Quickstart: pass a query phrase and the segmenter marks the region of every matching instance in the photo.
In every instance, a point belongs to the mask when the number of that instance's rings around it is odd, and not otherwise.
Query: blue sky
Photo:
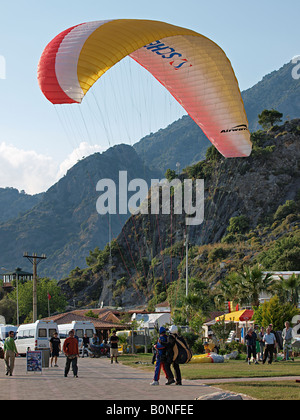
[[[104,150],[111,143],[126,142],[132,144],[145,134],[163,127],[184,114],[157,85],[156,81],[152,80],[141,71],[138,75],[133,64],[122,64],[104,81],[103,86],[95,87],[94,94],[81,109],[59,109],[48,102],[39,90],[36,75],[37,65],[43,49],[52,38],[65,29],[81,22],[119,18],[135,18],[160,20],[192,29],[210,38],[222,47],[229,58],[236,74],[241,90],[251,87],[266,74],[279,68],[300,53],[299,36],[297,20],[300,14],[300,0],[291,0],[285,3],[280,0],[243,2],[239,0],[215,1],[190,0],[182,1],[175,0],[143,2],[134,0],[92,1],[65,0],[46,2],[30,0],[1,3],[0,30],[0,57],[5,60],[5,79],[0,78],[0,187],[12,186],[30,193],[34,193],[46,190],[78,159],[96,150]],[[90,121],[89,113],[97,112],[97,95],[109,97],[110,88],[121,84],[120,96],[130,98],[130,106],[124,102],[125,113],[119,129],[120,135],[108,133],[107,127],[99,128],[103,121]],[[139,94],[140,90],[160,100],[165,110],[155,106],[157,116],[152,108],[144,114],[151,114],[147,119],[139,114],[140,101]],[[132,81],[139,83],[139,91],[122,84],[122,72],[127,72]],[[118,126],[118,120],[111,119],[111,126]],[[113,105],[109,112],[119,112]],[[110,96],[118,95],[118,89]],[[77,126],[81,117],[83,122]],[[135,102],[132,106],[132,96]]]

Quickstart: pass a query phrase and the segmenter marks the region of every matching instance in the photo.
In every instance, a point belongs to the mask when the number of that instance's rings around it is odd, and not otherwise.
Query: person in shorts
[[[113,362],[113,358],[115,358],[115,363],[119,364],[118,363],[118,359],[117,361],[118,355],[118,345],[119,339],[117,335],[116,337],[116,331],[113,331],[112,335],[110,338],[110,347],[111,365]]]
[[[54,361],[54,366],[57,367],[58,367],[57,363],[57,359],[61,350],[61,341],[58,337],[58,333],[56,332],[55,332],[50,340],[50,344],[51,362],[51,368],[53,364],[53,359]]]

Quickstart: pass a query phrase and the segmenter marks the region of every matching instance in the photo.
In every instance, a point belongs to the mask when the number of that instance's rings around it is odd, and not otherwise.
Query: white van
[[[52,321],[43,321],[39,320],[34,323],[20,325],[17,331],[17,334],[15,342],[19,354],[24,355],[29,349],[32,351],[42,349],[49,349],[50,345],[49,340],[53,337],[53,333],[58,332],[58,327],[56,323]]]
[[[0,347],[2,347],[3,349],[5,339],[8,337],[10,331],[14,331],[15,335],[17,335],[16,334],[18,327],[14,326],[15,325],[0,324]]]
[[[4,324],[0,324],[0,339],[4,341],[8,336],[10,331],[14,331],[15,335],[16,334],[18,327],[14,326],[15,325]]]
[[[87,336],[90,340],[90,344],[94,333],[96,333],[96,330],[93,323],[89,321],[72,321],[71,323],[58,325],[58,329],[62,348],[65,339],[68,338],[70,330],[74,330],[76,338],[77,336],[78,338],[78,342],[80,352],[81,350],[82,340],[84,336],[84,334],[87,334]]]

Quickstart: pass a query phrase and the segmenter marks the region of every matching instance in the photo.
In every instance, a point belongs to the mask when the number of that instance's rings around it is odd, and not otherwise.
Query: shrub
[[[201,338],[198,338],[194,343],[192,347],[192,353],[195,354],[203,354],[204,352],[204,346],[202,342]]]
[[[227,229],[228,233],[239,233],[241,234],[245,232],[249,227],[249,221],[248,217],[244,215],[239,215],[241,216],[232,217],[229,221],[229,225]]]
[[[295,213],[297,210],[297,204],[292,200],[287,200],[285,204],[279,206],[277,210],[274,215],[274,220],[281,220],[283,219],[290,214]]]

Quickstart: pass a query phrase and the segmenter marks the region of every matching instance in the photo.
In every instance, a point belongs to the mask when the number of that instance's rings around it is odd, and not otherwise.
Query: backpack
[[[191,360],[192,356],[192,352],[189,347],[184,338],[172,334],[175,340],[173,348],[173,362],[177,363],[178,364],[183,364],[187,363]]]
[[[4,359],[4,351],[0,346],[0,359]]]

